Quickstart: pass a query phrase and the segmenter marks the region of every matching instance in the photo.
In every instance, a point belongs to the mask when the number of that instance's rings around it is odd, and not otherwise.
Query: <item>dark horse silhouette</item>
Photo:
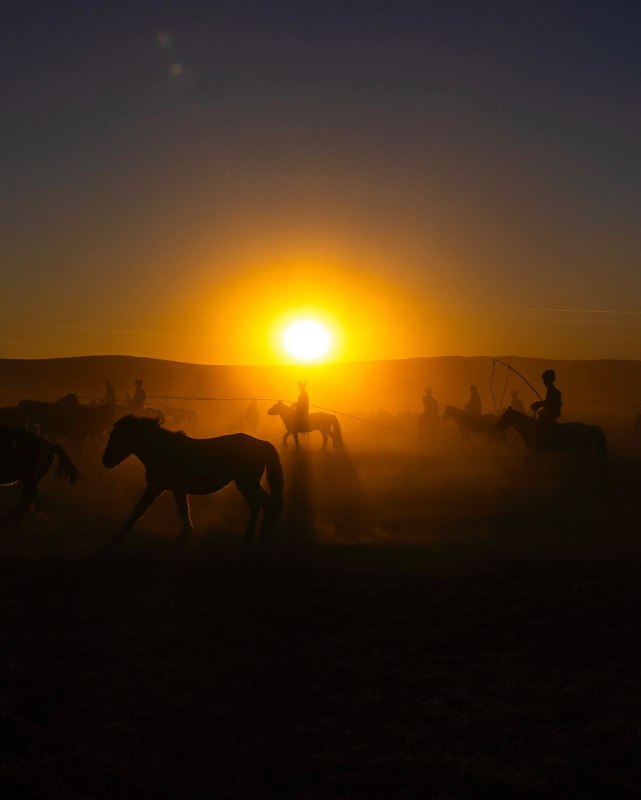
[[[535,418],[508,407],[497,422],[497,430],[504,430],[512,426],[524,441],[528,449],[526,458],[538,473],[540,465],[540,454],[545,453],[576,452],[583,463],[592,462],[600,475],[604,477],[607,467],[607,440],[600,427],[577,422],[565,423],[556,423],[543,428]]]
[[[18,413],[22,414],[29,427],[37,426],[39,433],[54,440],[65,439],[76,450],[81,449],[86,438],[95,439],[105,435],[110,429],[114,421],[115,405],[85,405],[79,402],[75,394],[69,394],[54,402],[45,402],[29,400],[21,400],[18,405]]]
[[[271,443],[240,433],[206,439],[194,439],[181,432],[172,432],[163,428],[157,419],[129,415],[120,419],[114,426],[102,458],[103,465],[112,469],[133,453],[146,467],[147,487],[123,528],[111,543],[116,543],[129,533],[154,500],[166,490],[173,493],[183,524],[181,540],[187,539],[193,530],[189,512],[188,494],[212,494],[233,481],[245,499],[250,509],[250,517],[245,535],[245,544],[249,545],[253,538],[261,507],[263,511],[262,536],[268,534],[282,510],[283,474],[278,453]],[[271,495],[263,489],[260,480],[266,470]]]
[[[17,505],[0,520],[1,525],[12,528],[16,527],[22,522],[32,504],[38,512],[43,508],[37,489],[38,484],[50,469],[56,458],[58,462],[55,474],[56,478],[74,483],[79,475],[77,468],[61,447],[22,428],[15,428],[0,426],[0,484],[4,485],[21,484],[24,492]]]
[[[496,426],[497,422],[497,417],[491,414],[477,415],[451,405],[446,405],[442,417],[443,421],[453,420],[457,426],[461,435],[460,444],[461,449],[467,443],[472,444],[471,434],[484,434],[488,437],[487,444],[494,442],[505,442],[505,434],[498,431]]]
[[[296,411],[280,400],[267,410],[268,415],[280,416],[287,430],[283,436],[283,447],[287,449],[287,438],[293,435],[296,447],[299,448],[298,434],[317,430],[321,432],[323,439],[323,449],[326,448],[328,435],[332,440],[334,449],[340,449],[344,446],[340,424],[335,415],[322,412],[309,413],[307,427],[303,430],[298,426]]]

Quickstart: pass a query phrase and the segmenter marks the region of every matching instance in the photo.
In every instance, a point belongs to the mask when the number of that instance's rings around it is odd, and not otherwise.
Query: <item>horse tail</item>
[[[333,445],[334,449],[342,449],[344,445],[341,429],[339,421],[337,417],[333,415],[332,417]]]
[[[58,461],[55,473],[55,477],[60,480],[67,480],[72,484],[78,480],[79,476],[79,471],[73,462],[60,445],[49,443],[50,451],[56,456]]]
[[[270,442],[265,442],[266,448],[265,462],[267,479],[271,495],[271,510],[272,520],[276,520],[281,515],[283,507],[283,489],[284,479],[282,465],[276,448]]]

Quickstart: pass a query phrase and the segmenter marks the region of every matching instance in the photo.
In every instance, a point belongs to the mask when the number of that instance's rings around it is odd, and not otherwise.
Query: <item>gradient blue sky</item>
[[[273,358],[252,309],[253,327],[242,316],[256,294],[273,303],[280,283],[313,294],[323,275],[346,284],[360,310],[357,325],[343,319],[352,357],[371,358],[450,354],[510,354],[582,358],[605,357],[641,358],[641,4],[629,2],[271,3],[131,2],[2,3],[0,166],[2,172],[0,357],[41,357],[95,353],[127,353],[209,362],[260,363]],[[389,315],[376,303],[372,287],[389,287]],[[330,290],[318,302],[332,303]]]

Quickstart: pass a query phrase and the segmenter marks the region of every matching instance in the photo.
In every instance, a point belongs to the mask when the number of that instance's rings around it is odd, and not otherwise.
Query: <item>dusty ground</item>
[[[288,489],[285,518],[267,549],[244,564],[237,556],[246,510],[234,489],[192,504],[197,533],[184,553],[170,546],[179,521],[169,497],[158,502],[117,557],[105,562],[94,556],[122,519],[142,486],[142,472],[134,463],[109,473],[87,460],[83,484],[69,488],[46,479],[56,506],[42,522],[30,517],[21,531],[0,541],[1,660],[0,667],[1,782],[5,796],[48,798],[181,797],[193,798],[636,797],[641,786],[641,690],[638,649],[641,632],[641,558],[638,503],[641,463],[632,453],[614,452],[609,487],[598,486],[569,460],[549,464],[539,484],[523,470],[516,450],[495,454],[480,447],[462,456],[449,446],[433,452],[358,450],[321,453],[310,440],[304,452],[283,454]]]

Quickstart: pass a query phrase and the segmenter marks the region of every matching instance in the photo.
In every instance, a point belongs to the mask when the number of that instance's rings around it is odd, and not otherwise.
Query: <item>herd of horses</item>
[[[30,508],[43,509],[37,485],[55,464],[57,478],[74,483],[79,477],[78,469],[58,441],[63,440],[77,453],[88,441],[106,444],[102,457],[102,465],[112,469],[132,454],[145,465],[147,485],[144,492],[125,524],[109,545],[114,546],[129,533],[154,500],[166,490],[173,494],[182,521],[181,542],[192,533],[188,495],[193,494],[212,494],[233,481],[248,505],[249,518],[244,541],[248,546],[254,538],[259,517],[262,510],[262,537],[270,533],[283,508],[283,471],[278,452],[272,444],[242,432],[200,440],[162,427],[167,411],[146,408],[140,416],[129,413],[128,408],[111,405],[84,405],[72,394],[52,403],[23,400],[14,407],[0,408],[0,485],[20,484],[22,495],[17,505],[0,518],[0,528],[17,528]],[[499,417],[491,414],[475,415],[449,404],[441,417],[444,422],[452,420],[459,429],[461,448],[478,434],[484,436],[488,444],[506,444],[506,429],[513,428],[526,444],[526,460],[538,474],[541,454],[574,451],[582,462],[593,464],[598,475],[604,477],[607,464],[607,442],[599,426],[576,423],[557,423],[543,433],[537,420],[510,407]],[[284,424],[283,449],[291,435],[298,449],[300,433],[320,431],[325,449],[329,438],[337,450],[343,447],[341,427],[335,414],[311,413],[303,431],[293,409],[279,401],[267,410],[269,415],[280,417]],[[260,484],[264,474],[270,491]],[[426,426],[419,421],[419,432],[425,432]]]

